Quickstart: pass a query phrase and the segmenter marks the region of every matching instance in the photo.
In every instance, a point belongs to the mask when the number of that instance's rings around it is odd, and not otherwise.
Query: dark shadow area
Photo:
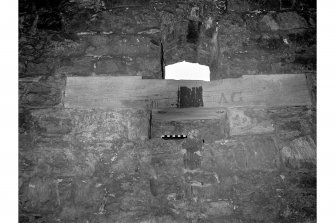
[[[201,26],[201,22],[189,20],[188,27],[187,41],[188,43],[192,43],[196,44],[197,43],[199,39],[199,35]]]

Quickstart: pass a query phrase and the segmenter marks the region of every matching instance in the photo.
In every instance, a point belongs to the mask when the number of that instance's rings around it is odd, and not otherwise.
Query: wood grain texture
[[[151,131],[151,138],[159,138],[163,135],[170,134],[181,134],[189,136],[196,131],[197,133],[197,137],[203,139],[207,142],[213,142],[219,140],[225,139],[228,135],[228,127],[229,125],[224,116],[220,119],[216,119],[208,120],[210,119],[202,120],[187,120],[169,121],[161,120],[155,119],[157,120],[152,120]]]
[[[173,122],[183,122],[187,123],[191,121],[201,120],[203,127],[196,126],[196,128],[203,129],[206,124],[210,123],[214,126],[218,124],[222,118],[229,120],[223,123],[230,126],[222,126],[223,129],[229,129],[229,134],[232,136],[255,134],[262,134],[273,133],[275,129],[271,119],[267,112],[267,110],[262,108],[256,108],[245,107],[241,108],[229,108],[225,109],[221,108],[179,108],[157,109],[152,110],[152,122],[154,123],[158,122],[160,125],[154,124],[153,132],[161,132],[160,128],[163,126],[165,131]],[[218,134],[212,132],[212,136]],[[211,119],[211,123],[207,121]],[[161,126],[158,129],[157,126]],[[178,131],[175,128],[174,131]],[[227,130],[222,132],[228,132]],[[221,133],[222,131],[216,131]],[[175,134],[173,131],[171,134]],[[219,140],[219,137],[215,138]]]
[[[103,109],[124,108],[175,108],[179,106],[178,91],[181,87],[187,87],[191,89],[197,87],[202,87],[203,91],[203,107],[207,108],[224,107],[265,106],[273,107],[282,106],[312,105],[306,82],[305,74],[281,74],[279,75],[246,75],[241,78],[235,79],[226,79],[208,82],[201,81],[169,80],[157,80],[149,79],[143,80],[139,77],[68,77],[66,87],[64,104],[66,108],[77,108],[88,109],[99,108]]]
[[[68,77],[64,103],[66,108],[82,108],[86,109],[99,108],[103,109],[126,108],[166,107],[176,107],[178,87],[177,81],[147,80],[142,80],[141,77],[136,77],[130,76],[128,77]]]
[[[168,108],[166,109],[153,109],[152,112],[152,119],[154,120],[171,121],[180,121],[185,120],[183,121],[192,120],[198,120],[219,119],[223,116],[227,116],[227,112],[225,109],[221,108]]]
[[[228,136],[229,126],[227,119],[227,113],[226,109],[220,108],[170,108],[166,109],[154,109],[152,113],[151,138],[157,138],[166,134],[181,134],[190,135],[195,129],[198,133],[198,137],[202,138],[209,142],[226,138]]]

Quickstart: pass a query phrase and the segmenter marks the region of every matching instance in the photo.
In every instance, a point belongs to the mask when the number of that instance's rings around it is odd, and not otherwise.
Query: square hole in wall
[[[210,81],[210,70],[208,66],[197,64],[199,63],[192,63],[184,61],[175,64],[169,65],[165,67],[165,79],[180,80],[195,80]]]
[[[201,22],[189,20],[188,27],[187,40],[187,42],[192,43],[197,43],[199,38],[199,35],[201,27]]]

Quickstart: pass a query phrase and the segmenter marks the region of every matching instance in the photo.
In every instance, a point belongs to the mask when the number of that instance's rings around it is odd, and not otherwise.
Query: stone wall
[[[74,1],[51,11],[58,16],[51,17],[44,8],[33,15],[28,13],[22,15],[20,25],[21,33],[25,33],[20,40],[20,72],[23,76],[28,73],[41,74],[60,73],[68,75],[138,75],[147,78],[154,78],[158,79],[164,77],[164,66],[185,60],[210,66],[212,80],[241,76],[245,74],[306,73],[313,75],[316,70],[316,8],[312,1],[283,1],[256,1],[246,0],[222,1],[201,0],[197,1],[149,1],[140,3],[134,0],[129,1]],[[50,33],[35,32],[40,27]],[[56,29],[51,34],[49,29]]]
[[[176,141],[166,141],[158,138],[150,138],[150,112],[143,110],[118,109],[111,111],[64,109],[54,108],[33,110],[27,117],[22,117],[25,121],[21,128],[19,153],[20,179],[20,222],[71,222],[235,222],[315,222],[316,212],[316,148],[313,122],[310,108],[305,107],[269,108],[264,115],[272,123],[274,131],[266,134],[232,135],[230,130],[229,115],[224,117],[220,122],[223,133],[216,129],[201,132],[206,124],[175,122],[175,125],[185,126],[187,134],[199,133],[196,139],[187,139]],[[217,133],[214,137],[205,135],[211,131]]]
[[[151,122],[150,110],[114,109],[109,111],[94,109],[90,110],[64,109],[63,102],[67,76],[134,75],[157,79],[164,78],[164,65],[184,60],[210,65],[212,79],[238,77],[244,74],[279,73],[306,73],[314,105],[316,100],[316,50],[315,6],[312,1],[272,1],[230,0],[226,8],[225,1],[124,1],[76,0],[54,5],[53,1],[45,1],[44,5],[27,3],[20,5],[19,68],[19,194],[20,222],[306,222],[316,222],[316,128],[315,107],[292,107],[268,108],[260,114],[248,109],[245,114],[252,122],[267,121],[273,131],[266,133],[237,135],[231,130],[232,118],[228,115],[218,122],[209,121],[162,123],[172,129],[199,133],[195,140],[165,141],[156,137],[150,130],[158,124]]]

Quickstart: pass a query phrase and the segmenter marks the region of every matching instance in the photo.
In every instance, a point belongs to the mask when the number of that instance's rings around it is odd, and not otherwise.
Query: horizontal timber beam
[[[280,74],[276,75],[246,75],[240,78],[219,80],[208,82],[200,81],[144,79],[144,80],[139,77],[68,77],[65,93],[64,106],[68,108],[91,109],[137,108],[159,109],[172,108],[187,108],[196,107],[211,108],[260,107],[294,106],[307,105],[311,105],[311,101],[306,82],[306,78],[304,74]]]

